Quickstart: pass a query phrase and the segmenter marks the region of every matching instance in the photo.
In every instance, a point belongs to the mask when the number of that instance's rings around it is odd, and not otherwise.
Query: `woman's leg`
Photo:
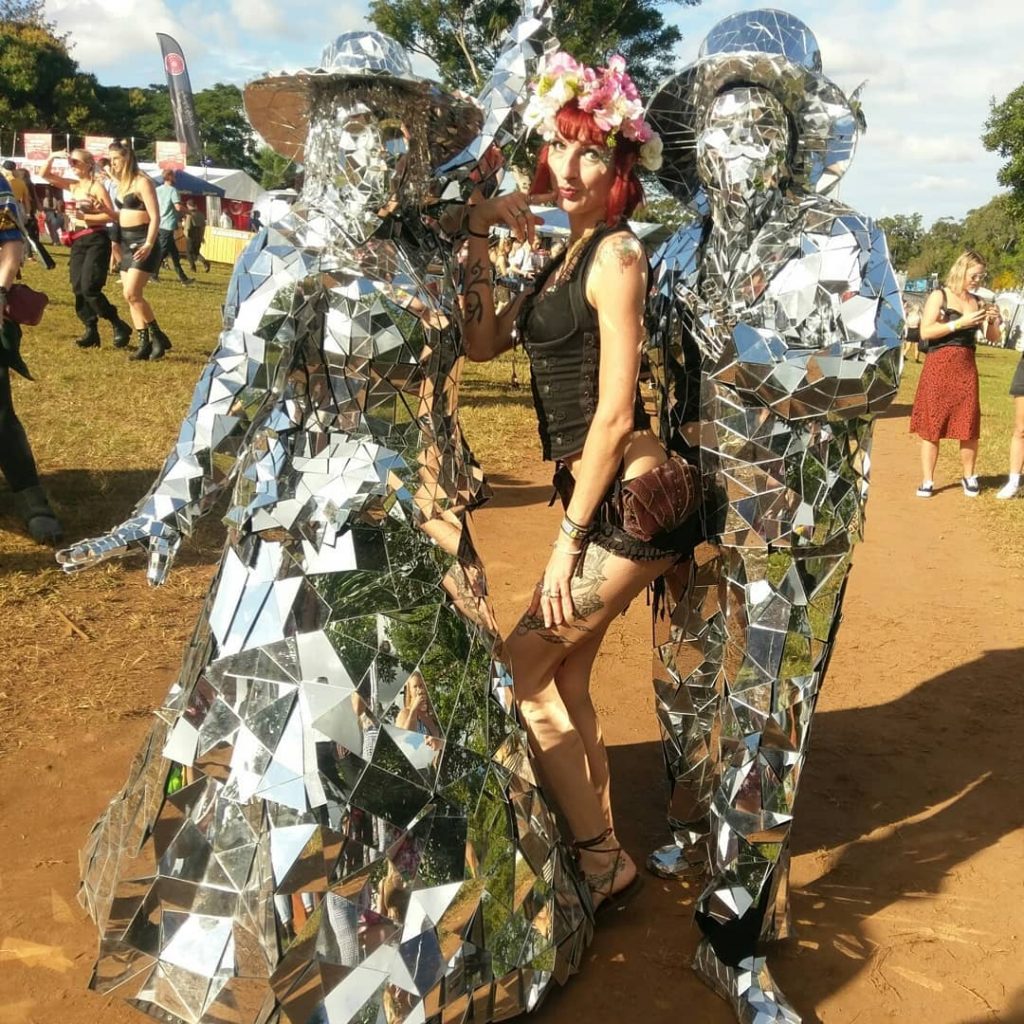
[[[1024,472],[1024,396],[1016,396],[1014,400],[1014,424],[1010,442],[1009,459],[1009,474],[1018,475]]]
[[[923,482],[933,481],[939,452],[939,446],[937,442],[921,439],[921,445],[920,456]]]
[[[143,329],[155,318],[151,307],[144,297],[144,289],[150,277],[148,273],[135,269],[121,272],[121,277],[123,293],[129,307],[132,323],[137,330]]]
[[[557,690],[577,734],[583,743],[591,786],[597,794],[602,811],[605,828],[613,827],[610,793],[610,776],[608,758],[599,719],[590,694],[590,678],[595,658],[607,631],[607,627],[574,648],[567,658],[556,668],[554,680]]]
[[[599,793],[595,781],[606,791],[607,783],[600,780],[602,752],[593,747],[598,778],[592,780],[588,744],[602,744],[599,729],[584,741],[555,679],[564,665],[563,682],[574,708],[581,710],[577,692],[585,664],[589,664],[608,625],[646,585],[653,581],[673,563],[671,557],[653,562],[632,562],[591,544],[571,589],[577,616],[561,626],[546,627],[538,616],[524,616],[505,644],[506,656],[512,667],[518,703],[545,786],[579,842],[599,836],[609,827],[605,792]],[[594,888],[596,900],[620,890],[635,877],[636,867],[630,859],[613,852],[616,844],[612,835],[597,850],[581,850],[583,872],[592,877],[614,872]],[[571,659],[579,652],[578,664]]]
[[[974,439],[960,442],[960,457],[962,465],[962,474],[964,478],[972,478],[975,474],[975,470],[977,454],[979,443],[979,439]]]

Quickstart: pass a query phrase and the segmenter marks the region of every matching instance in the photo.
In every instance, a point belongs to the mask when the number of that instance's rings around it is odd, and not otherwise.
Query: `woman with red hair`
[[[510,348],[517,327],[531,362],[532,388],[544,458],[555,461],[555,484],[566,511],[532,602],[504,646],[513,671],[517,698],[543,783],[570,827],[594,906],[620,904],[637,880],[636,865],[616,839],[610,801],[608,762],[601,729],[589,692],[591,667],[608,626],[639,592],[691,552],[698,538],[695,471],[676,456],[669,457],[652,431],[637,385],[643,348],[647,266],[645,252],[625,219],[644,198],[636,166],[657,169],[662,145],[643,118],[643,105],[620,56],[596,71],[560,52],[546,60],[523,117],[546,138],[532,186],[533,193],[547,193],[568,216],[570,244],[538,275],[533,292],[499,315],[495,310],[488,253],[490,228],[503,224],[518,239],[532,240],[537,222],[526,195],[517,191],[471,204],[464,226],[468,241],[463,307],[467,356],[485,361]]]

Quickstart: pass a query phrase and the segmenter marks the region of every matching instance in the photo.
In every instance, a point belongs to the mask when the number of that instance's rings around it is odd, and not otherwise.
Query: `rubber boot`
[[[164,354],[172,349],[171,341],[154,320],[147,325],[149,330],[153,345],[153,353],[148,357],[152,360],[161,359]]]
[[[40,544],[55,545],[63,538],[62,525],[50,506],[45,492],[41,486],[36,485],[17,492],[13,496],[18,510],[25,522],[33,540]]]
[[[128,357],[132,361],[148,360],[152,352],[152,343],[149,326],[142,328],[136,330],[138,348]]]
[[[127,347],[131,340],[132,336],[132,326],[118,317],[110,320],[113,327],[113,347],[117,349],[122,349]]]
[[[96,321],[92,321],[91,323],[87,324],[85,332],[80,338],[76,339],[75,344],[81,349],[96,347],[100,347],[101,341],[98,327]]]

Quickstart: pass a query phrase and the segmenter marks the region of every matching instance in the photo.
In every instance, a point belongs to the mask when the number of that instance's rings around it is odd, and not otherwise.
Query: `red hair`
[[[612,149],[615,174],[606,205],[606,223],[612,226],[624,217],[628,217],[644,199],[644,190],[635,170],[639,156],[640,144],[618,135]],[[574,98],[559,110],[555,120],[558,130],[565,139],[604,146],[609,133],[597,126],[592,114],[581,110]],[[548,163],[548,144],[540,152],[536,171],[530,189],[531,193],[546,193],[552,190],[551,174]]]

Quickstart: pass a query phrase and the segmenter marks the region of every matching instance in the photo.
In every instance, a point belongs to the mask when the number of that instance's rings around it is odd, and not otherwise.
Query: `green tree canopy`
[[[370,18],[379,30],[392,36],[408,49],[436,62],[445,85],[478,92],[491,72],[506,32],[520,14],[520,3],[510,0],[370,0]],[[554,19],[555,31],[563,48],[589,65],[601,64],[617,52],[626,58],[631,75],[645,96],[675,66],[673,49],[682,37],[677,27],[665,24],[661,9],[666,2],[693,7],[701,0],[579,0],[557,5]]]
[[[878,224],[885,233],[892,263],[897,270],[905,270],[913,259],[919,255],[924,231],[921,214],[899,214],[889,217],[879,218]]]
[[[1002,102],[991,100],[989,116],[985,123],[985,129],[981,138],[986,150],[997,152],[1005,161],[997,175],[999,183],[1010,189],[1012,202],[1019,212],[1024,213],[1024,83],[1008,94]]]

